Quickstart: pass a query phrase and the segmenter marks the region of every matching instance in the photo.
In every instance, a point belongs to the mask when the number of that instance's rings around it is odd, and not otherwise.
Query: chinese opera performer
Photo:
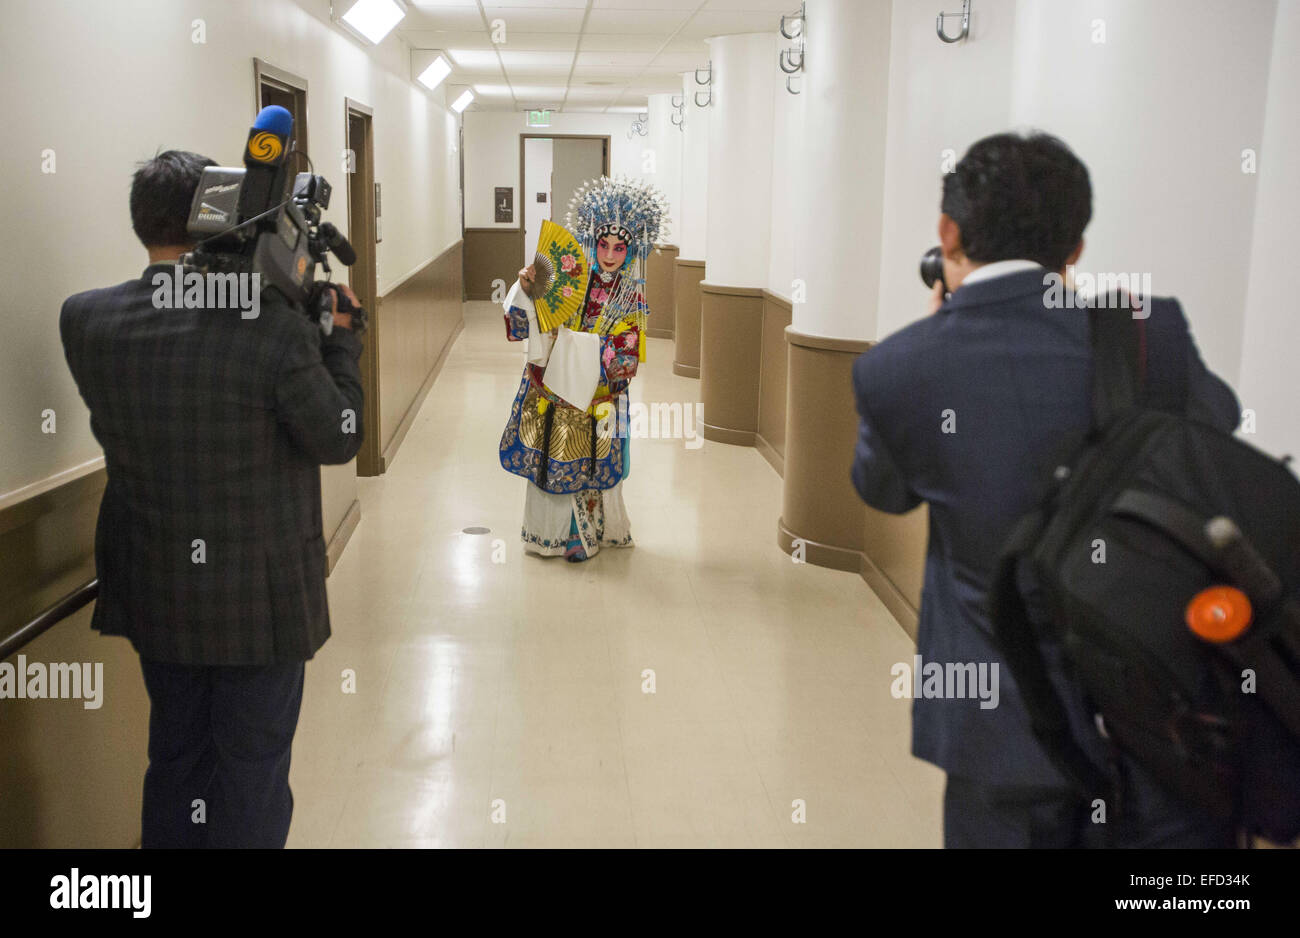
[[[527,359],[500,444],[501,466],[527,480],[521,537],[526,551],[545,556],[564,556],[572,563],[587,560],[604,547],[632,547],[633,542],[622,490],[631,465],[627,427],[628,387],[645,355],[646,337],[645,267],[649,253],[666,232],[667,202],[658,189],[637,181],[603,176],[583,184],[570,202],[565,230],[546,223],[535,262],[522,270],[504,302],[507,339],[527,342]],[[548,231],[560,235],[548,241]],[[555,299],[552,307],[542,294]]]

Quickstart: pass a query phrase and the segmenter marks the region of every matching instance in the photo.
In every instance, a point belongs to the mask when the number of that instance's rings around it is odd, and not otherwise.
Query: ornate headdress
[[[628,243],[628,256],[614,293],[606,304],[602,319],[614,320],[630,317],[643,329],[648,311],[644,299],[646,262],[654,243],[667,234],[668,203],[664,194],[655,186],[622,176],[615,178],[600,176],[581,185],[569,203],[566,226],[579,239],[592,270],[598,269],[595,259],[597,243],[601,237],[613,233]]]

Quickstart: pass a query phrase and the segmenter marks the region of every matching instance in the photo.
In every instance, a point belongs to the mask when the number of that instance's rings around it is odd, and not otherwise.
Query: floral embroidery
[[[509,341],[518,341],[528,337],[529,332],[527,315],[524,310],[518,307],[512,307],[505,315],[505,322],[507,337]]]
[[[605,376],[611,384],[611,390],[617,388],[620,392],[636,373],[639,360],[639,330],[634,327],[619,333],[602,338],[602,360]]]

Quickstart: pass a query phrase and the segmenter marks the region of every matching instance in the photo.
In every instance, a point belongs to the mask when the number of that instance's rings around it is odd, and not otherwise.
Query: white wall
[[[711,113],[709,119],[708,214],[706,240],[706,283],[738,287],[759,287],[767,285],[770,240],[774,96],[772,72],[777,66],[776,34],[752,33],[715,37],[709,40],[713,72]]]
[[[685,96],[686,109],[682,148],[682,200],[678,246],[680,258],[698,261],[706,260],[709,159],[709,129],[711,108],[697,106],[695,94],[700,91],[692,71],[683,74],[683,92]]]
[[[885,140],[890,59],[891,8],[888,0],[815,0],[807,9],[806,111],[803,131],[807,149],[801,166],[806,185],[797,213],[796,238],[802,250],[795,274],[806,283],[806,302],[793,304],[792,327],[806,334],[856,339],[875,339],[875,309],[856,298],[878,294],[883,200],[886,166]],[[781,242],[774,239],[773,250],[781,250]]]
[[[376,248],[380,292],[460,238],[454,120],[440,100],[409,81],[408,53],[395,37],[369,50],[328,23],[328,4],[317,0],[228,0],[219,4],[194,0],[136,0],[129,5],[68,0],[8,0],[0,43],[0,75],[9,94],[5,114],[12,145],[0,152],[0,172],[7,181],[8,223],[0,236],[5,334],[0,360],[0,398],[7,403],[0,424],[0,496],[99,456],[84,407],[64,364],[57,317],[63,299],[75,292],[139,277],[148,259],[131,230],[128,206],[129,181],[137,163],[164,148],[194,149],[228,165],[237,162],[254,112],[253,56],[307,78],[310,149],[315,167],[336,186],[330,220],[346,229],[347,204],[342,166],[345,95],[375,108],[376,180],[383,183],[384,239]],[[40,433],[40,414],[45,407],[57,411],[57,434]],[[56,150],[56,173],[41,173],[42,150]],[[192,43],[192,20],[206,22],[206,44]],[[342,466],[329,479],[355,472]]]
[[[646,167],[645,179],[652,183],[664,193],[670,208],[666,223],[666,229],[661,232],[659,243],[676,244],[680,230],[681,186],[683,129],[672,122],[678,111],[672,106],[672,94],[651,95],[648,102],[649,125],[647,137],[642,140],[653,155],[653,159]]]
[[[965,44],[943,45],[934,34],[934,11],[907,0],[894,0],[882,267],[877,335],[882,337],[924,314],[926,296],[916,271],[920,253],[937,242],[942,150],[951,148],[959,157],[974,140],[999,131],[1032,127],[1060,135],[1089,167],[1094,189],[1094,219],[1088,230],[1080,270],[1150,273],[1155,293],[1181,299],[1207,364],[1231,382],[1238,376],[1256,180],[1240,171],[1242,149],[1260,145],[1276,0],[1145,0],[1139,3],[1094,0],[1050,4],[1033,0],[983,0],[975,5],[971,37]],[[1104,21],[1105,43],[1093,42],[1098,20]]]
[[[971,38],[962,44],[944,45],[935,34],[935,10],[906,0],[894,0],[891,13],[890,66],[880,270],[879,305],[873,338],[882,338],[924,314],[928,296],[917,272],[922,253],[936,243],[945,150],[960,157],[976,139],[1008,129],[1016,0],[981,0],[974,6]],[[863,218],[862,225],[871,225],[874,220]],[[950,32],[957,21],[948,20]],[[945,8],[960,9],[960,3]]]
[[[1259,154],[1258,195],[1251,248],[1252,254],[1246,303],[1239,387],[1243,407],[1256,411],[1256,436],[1245,438],[1278,456],[1290,454],[1300,460],[1300,418],[1297,414],[1296,354],[1300,346],[1300,316],[1297,309],[1295,277],[1295,226],[1300,214],[1300,181],[1296,174],[1296,154],[1300,153],[1300,60],[1289,47],[1300,29],[1300,0],[1281,0],[1277,14],[1265,123]]]
[[[809,147],[804,137],[804,103],[807,99],[804,93],[792,94],[786,90],[785,75],[777,68],[773,68],[773,94],[771,200],[771,224],[772,234],[769,252],[767,290],[790,300],[797,263],[808,249],[795,234],[798,207],[805,194],[804,186]],[[798,92],[802,79],[801,75],[792,81],[792,87]],[[782,42],[782,49],[790,44]]]
[[[1261,144],[1276,0],[1144,0],[1140,3],[1111,0],[1073,0],[1069,4],[1023,2],[1018,5],[1011,123],[1039,127],[1064,138],[1090,169],[1094,191],[1094,216],[1080,270],[1150,272],[1155,293],[1181,299],[1207,365],[1231,382],[1237,380],[1257,180],[1241,171],[1241,150]],[[1106,43],[1094,43],[1091,31],[1095,20],[1105,20]]]
[[[465,227],[470,228],[519,228],[519,158],[521,134],[545,134],[608,135],[611,139],[610,174],[652,179],[642,173],[643,155],[647,138],[638,136],[628,140],[628,132],[636,114],[553,113],[548,128],[531,128],[526,125],[526,114],[522,112],[472,111],[464,113],[465,179]],[[493,207],[494,188],[500,186],[515,189],[515,221],[497,224]]]

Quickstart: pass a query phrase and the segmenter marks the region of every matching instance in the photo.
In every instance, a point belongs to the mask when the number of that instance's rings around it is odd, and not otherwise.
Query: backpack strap
[[[1146,386],[1147,406],[1179,415],[1186,415],[1188,410],[1189,388],[1191,369],[1191,356],[1193,345],[1189,332],[1185,331],[1174,337],[1175,341],[1162,343],[1159,356],[1168,362],[1167,367],[1161,369],[1160,383]],[[1139,327],[1145,327],[1145,321],[1138,321]]]
[[[1018,582],[1019,566],[1042,532],[1045,522],[1045,513],[1040,509],[1021,518],[1002,550],[988,596],[989,614],[995,640],[1012,673],[1028,712],[1034,734],[1056,765],[1083,798],[1090,800],[1101,796],[1113,805],[1115,787],[1105,773],[1090,760],[1075,740],[1065,706],[1051,681],[1039,643],[1039,635],[1030,620]]]
[[[1107,427],[1111,420],[1130,407],[1141,406],[1181,415],[1186,414],[1188,405],[1191,343],[1187,336],[1178,336],[1180,340],[1161,345],[1160,358],[1168,361],[1168,367],[1161,370],[1159,384],[1148,383],[1149,355],[1147,321],[1153,300],[1146,298],[1143,316],[1137,317],[1130,302],[1116,308],[1089,307],[1090,335],[1094,364],[1092,404],[1094,437]]]
[[[1095,437],[1105,430],[1117,416],[1142,402],[1146,366],[1144,321],[1134,319],[1130,307],[1104,308],[1093,306],[1089,308],[1090,341],[1093,359],[1092,414],[1092,432]]]

